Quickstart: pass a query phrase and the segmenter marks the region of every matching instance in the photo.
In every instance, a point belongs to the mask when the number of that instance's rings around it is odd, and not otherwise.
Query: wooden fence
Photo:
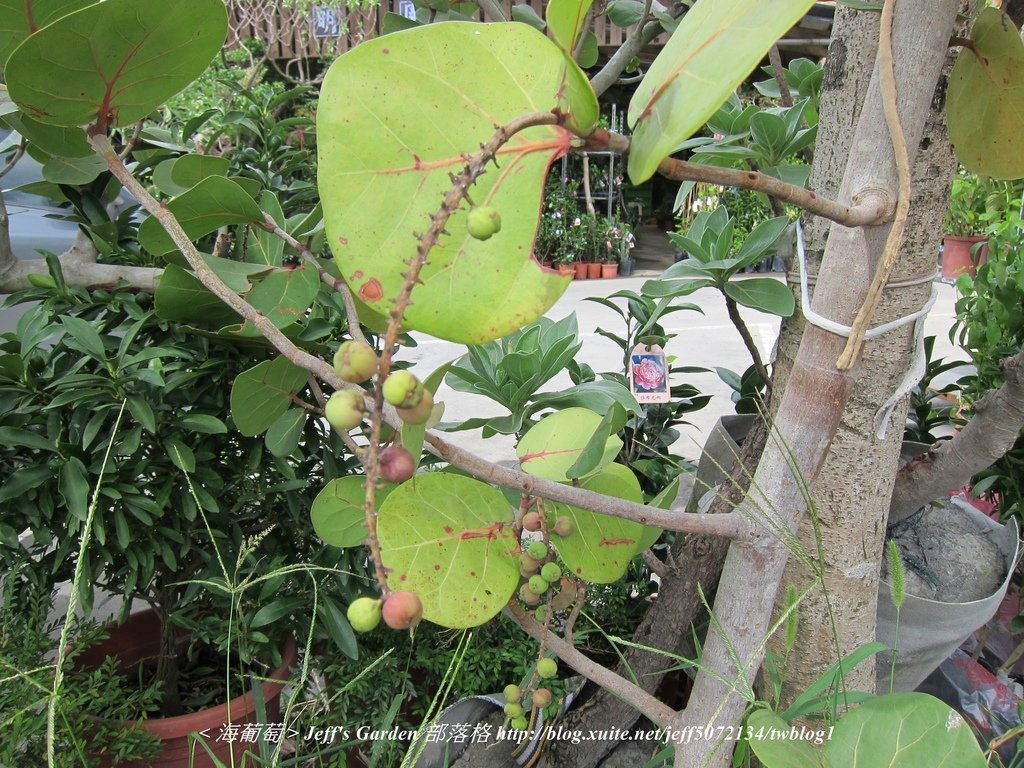
[[[382,0],[377,7],[363,10],[312,5],[306,12],[284,6],[272,0],[227,0],[230,22],[228,44],[232,49],[251,37],[265,42],[267,57],[280,61],[303,59],[331,58],[350,49],[364,40],[381,33],[385,14],[389,12],[415,18],[415,7],[410,0]],[[602,15],[596,19],[594,30],[600,47],[616,48],[626,40],[629,30],[613,25]],[[542,0],[527,0],[537,15],[543,17],[544,7]],[[510,16],[512,0],[501,0],[505,13]],[[478,12],[477,20],[491,21]]]

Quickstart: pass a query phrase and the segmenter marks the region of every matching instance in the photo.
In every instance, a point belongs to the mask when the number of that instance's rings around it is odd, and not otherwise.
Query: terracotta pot
[[[618,263],[601,263],[601,277],[605,279],[617,277],[618,275]]]
[[[955,278],[962,274],[966,273],[973,277],[976,275],[977,266],[987,261],[988,244],[986,243],[974,251],[975,244],[984,242],[987,238],[980,236],[966,236],[966,237],[947,235],[943,238],[942,274],[943,278]]]
[[[202,745],[190,743],[189,734],[204,732],[208,735],[206,744],[224,766],[250,765],[253,759],[242,757],[246,752],[258,750],[258,740],[222,739],[226,725],[242,725],[257,722],[256,703],[254,694],[250,691],[223,704],[193,713],[167,718],[152,717],[139,722],[140,726],[154,735],[164,743],[163,751],[155,758],[119,764],[121,768],[212,768],[216,765]],[[112,624],[107,627],[110,638],[86,650],[78,658],[78,663],[85,668],[99,665],[106,656],[116,656],[124,669],[157,657],[159,650],[159,621],[155,612],[147,610],[130,616],[124,624]],[[259,721],[265,725],[277,723],[280,713],[280,695],[291,668],[297,662],[297,648],[294,638],[289,637],[282,651],[282,663],[261,686],[266,716]],[[126,720],[126,726],[135,723]],[[233,750],[234,762],[230,759]]]
[[[555,267],[560,275],[564,277],[573,276],[575,272],[575,267],[571,264],[556,264]]]
[[[586,262],[587,276],[590,279],[599,279],[601,276],[601,262]]]
[[[574,268],[575,279],[582,280],[587,278],[587,264],[583,262],[574,262],[573,266]]]

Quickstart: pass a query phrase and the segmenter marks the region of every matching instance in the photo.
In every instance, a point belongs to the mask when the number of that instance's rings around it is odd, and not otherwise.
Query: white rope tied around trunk
[[[874,420],[875,433],[878,440],[885,439],[891,415],[897,403],[913,389],[926,373],[927,363],[924,348],[924,320],[938,298],[938,290],[934,274],[888,284],[892,287],[903,287],[932,282],[932,290],[928,300],[921,308],[907,315],[871,328],[865,334],[865,339],[871,339],[908,324],[914,323],[914,350],[910,367],[893,394],[877,411]],[[813,310],[811,304],[804,243],[801,224],[798,219],[796,223],[797,257],[800,279],[801,310],[807,322],[830,333],[847,338],[851,335],[852,328],[824,317]]]

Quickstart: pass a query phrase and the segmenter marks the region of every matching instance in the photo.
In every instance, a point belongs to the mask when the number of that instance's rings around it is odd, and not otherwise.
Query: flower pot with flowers
[[[578,184],[574,181],[551,178],[545,189],[544,203],[535,248],[535,257],[542,263],[549,263],[561,273],[565,275],[572,274],[580,252],[580,244],[578,236],[578,224],[574,226],[574,222],[579,221],[580,213],[576,197],[576,191]]]
[[[617,217],[607,220],[604,243],[606,254],[606,261],[613,265],[619,275],[626,276],[632,275],[635,267],[635,261],[632,257],[632,249],[635,248],[636,240],[630,225],[624,218]]]

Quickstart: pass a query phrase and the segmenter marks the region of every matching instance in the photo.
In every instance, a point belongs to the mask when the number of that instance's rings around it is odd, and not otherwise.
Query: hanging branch
[[[575,646],[541,626],[534,618],[513,602],[506,607],[505,613],[517,622],[526,633],[553,651],[568,665],[602,687],[615,691],[617,696],[648,718],[659,727],[666,727],[677,712],[635,684],[585,656]]]
[[[802,208],[807,212],[849,227],[883,224],[892,214],[895,203],[884,190],[872,189],[864,191],[863,199],[855,200],[851,207],[820,196],[812,191],[757,172],[716,167],[679,160],[669,157],[659,164],[658,173],[672,180],[710,183],[728,187],[733,186],[762,192]],[[601,149],[625,154],[629,151],[630,139],[598,127],[587,138],[586,149]]]

